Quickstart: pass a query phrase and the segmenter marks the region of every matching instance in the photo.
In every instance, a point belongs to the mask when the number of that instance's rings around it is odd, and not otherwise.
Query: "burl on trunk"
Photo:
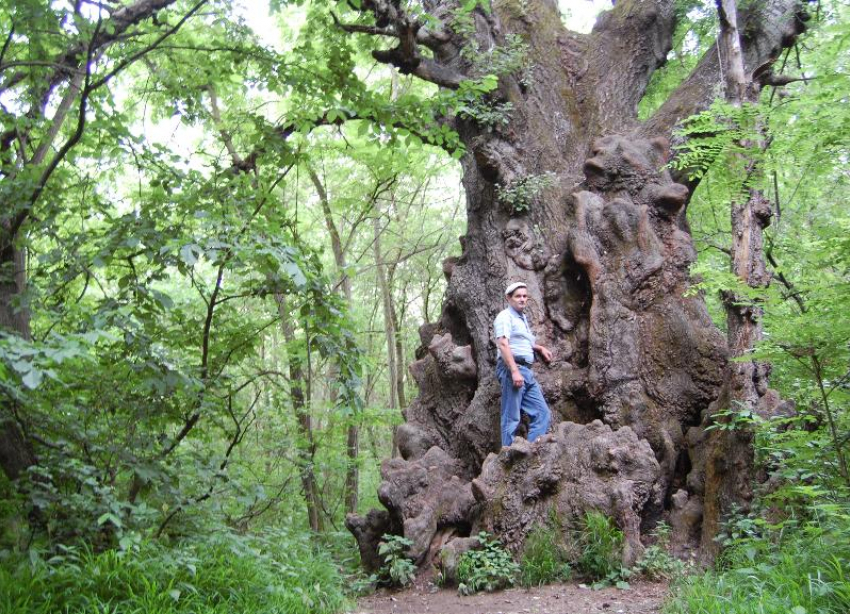
[[[475,28],[451,29],[460,9],[458,2],[422,2],[432,17],[426,24],[390,0],[362,1],[362,10],[374,13],[379,29],[340,25],[355,32],[397,37],[397,47],[374,52],[375,58],[449,89],[484,71],[476,56],[516,35],[525,42],[529,68],[524,75],[502,74],[492,102],[510,102],[512,110],[507,126],[484,126],[467,117],[452,120],[468,150],[462,161],[468,205],[468,230],[460,259],[444,266],[450,282],[440,321],[422,326],[420,358],[409,368],[420,389],[396,435],[401,457],[384,462],[379,497],[387,511],[347,518],[368,567],[380,564],[374,550],[383,532],[401,532],[415,543],[410,553],[422,564],[478,530],[494,531],[511,548],[519,551],[528,532],[555,511],[567,527],[592,508],[610,515],[626,534],[625,564],[632,564],[642,551],[640,534],[664,518],[672,525],[677,549],[698,548],[702,535],[704,494],[729,490],[705,487],[708,438],[701,427],[717,405],[727,365],[728,343],[711,322],[700,294],[693,292],[688,269],[696,257],[685,217],[690,187],[676,182],[664,168],[669,159],[668,139],[677,122],[708,107],[720,76],[716,47],[709,50],[696,69],[647,122],[637,122],[637,107],[653,71],[666,60],[677,19],[673,0],[623,1],[600,17],[592,33],[583,36],[564,29],[554,0],[494,1],[490,11],[477,7],[468,16]],[[491,327],[509,280],[528,284],[530,317],[541,343],[555,350],[554,363],[535,369],[553,412],[553,431],[536,443],[519,442],[499,452],[499,388],[494,375],[496,352]],[[749,71],[770,64],[803,28],[804,15],[798,1],[769,0],[755,4],[740,20],[745,23],[744,60]],[[713,471],[714,480],[739,480],[750,477]],[[536,184],[537,192],[516,188]]]

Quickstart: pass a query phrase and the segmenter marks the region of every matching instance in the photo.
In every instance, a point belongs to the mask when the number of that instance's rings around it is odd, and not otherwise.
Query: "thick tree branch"
[[[761,72],[778,58],[782,50],[792,45],[796,39],[805,29],[805,23],[808,19],[803,0],[766,0],[762,2],[751,3],[751,8],[742,15],[741,21],[743,56],[745,71],[751,75]],[[668,98],[658,110],[639,130],[640,136],[669,136],[676,125],[688,117],[707,109],[715,98],[717,80],[723,73],[719,59],[716,43],[706,53],[691,74]]]
[[[80,62],[85,56],[88,50],[96,51],[119,40],[128,29],[152,16],[156,12],[174,4],[177,0],[139,0],[133,4],[117,10],[108,18],[90,41],[78,41],[59,54],[53,61],[58,67],[51,76],[44,81],[43,90],[48,91],[66,78],[68,69],[80,69]],[[17,71],[0,87],[0,91],[14,87],[25,79],[29,73],[25,71]]]
[[[349,121],[361,120],[368,121],[376,121],[372,115],[361,115],[349,110],[336,109],[332,112],[327,111],[320,117],[312,121],[311,129],[327,126],[341,126]],[[234,163],[231,167],[232,172],[242,172],[254,169],[259,158],[269,150],[269,144],[262,143],[253,149],[241,162]],[[403,128],[413,135],[419,138],[424,142],[440,147],[449,153],[453,153],[457,149],[447,144],[439,145],[432,142],[428,135],[402,122],[395,122],[391,124],[380,124],[390,128]],[[285,141],[299,130],[299,124],[292,122],[273,126],[272,133],[281,141]]]
[[[740,43],[740,37],[737,20],[737,11],[734,0],[716,0],[717,12],[720,23],[720,37],[722,44],[718,46],[718,50],[725,50],[725,57],[721,57],[727,101],[736,106],[740,106],[747,97],[746,87],[750,80],[746,78],[744,71],[743,55]]]
[[[440,63],[428,58],[423,58],[419,53],[415,45],[410,40],[402,38],[402,43],[393,49],[385,50],[374,50],[371,55],[379,62],[395,66],[403,74],[412,74],[424,80],[449,89],[457,89],[462,81],[468,80],[468,76],[457,72]]]
[[[599,101],[598,110],[599,120],[609,131],[637,117],[637,105],[643,96],[653,72],[666,61],[667,55],[672,46],[672,37],[676,23],[675,0],[632,0],[618,3],[612,10],[604,13],[600,16],[591,35],[587,52],[585,56],[589,69],[582,81],[592,88],[594,98]]]
[[[344,23],[332,12],[331,14],[336,26],[347,33],[359,33],[374,36],[384,36],[398,38],[399,34],[395,28],[390,26],[386,27],[380,27],[361,24],[350,24]],[[436,48],[450,40],[450,35],[442,30],[432,30],[425,27],[419,27],[414,35],[417,43],[432,49]]]
[[[373,50],[372,55],[379,62],[395,66],[403,74],[412,74],[423,80],[451,89],[457,89],[462,81],[467,80],[468,76],[458,72],[439,62],[421,55],[419,48],[419,44],[435,51],[450,41],[450,36],[445,30],[425,28],[422,22],[411,16],[396,2],[389,0],[362,0],[361,9],[373,13],[376,26],[368,26],[360,24],[344,24],[333,14],[333,18],[338,27],[347,32],[390,37],[398,40],[398,46],[387,50]]]

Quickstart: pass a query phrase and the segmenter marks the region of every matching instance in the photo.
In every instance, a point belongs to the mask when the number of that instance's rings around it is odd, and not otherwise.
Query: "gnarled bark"
[[[453,122],[468,150],[462,161],[469,216],[461,258],[445,267],[450,282],[440,321],[421,327],[422,347],[411,370],[420,390],[397,434],[403,460],[384,470],[381,499],[394,522],[416,543],[415,554],[421,559],[453,529],[461,536],[480,526],[496,531],[511,548],[520,549],[526,532],[553,507],[565,515],[598,508],[611,514],[628,536],[630,560],[640,553],[639,533],[674,511],[675,538],[684,548],[699,539],[705,490],[705,472],[691,464],[706,457],[710,439],[693,430],[721,393],[728,345],[709,319],[702,297],[692,291],[688,270],[695,257],[685,215],[689,191],[662,169],[669,158],[667,141],[676,123],[710,104],[718,74],[709,55],[648,123],[638,123],[635,110],[651,75],[667,56],[676,22],[673,0],[619,1],[588,36],[570,32],[562,27],[554,0],[494,1],[492,12],[473,10],[477,48],[487,49],[518,33],[529,46],[530,78],[502,74],[495,98],[513,105],[509,126],[493,129],[459,117]],[[553,364],[534,368],[554,415],[555,435],[536,445],[518,443],[492,457],[499,448],[499,388],[494,375],[496,351],[491,330],[493,318],[504,307],[503,288],[518,279],[527,283],[530,299],[527,312],[540,342],[556,352]],[[771,62],[802,28],[803,18],[798,1],[770,0],[755,4],[748,18],[744,54],[749,71]],[[395,2],[364,0],[363,7],[373,12],[382,34],[399,40],[393,52],[374,56],[427,79],[415,45],[422,27]],[[446,25],[458,3],[431,1],[423,4],[445,27],[430,24],[429,48],[445,73],[474,77],[479,69],[460,48],[471,43]],[[511,187],[540,176],[549,176],[548,186],[519,206]],[[426,469],[432,457],[441,459],[435,467],[451,467],[451,487],[435,490]],[[467,484],[471,484],[477,505],[468,503]],[[398,484],[420,484],[405,490]],[[350,527],[363,521],[352,516]]]

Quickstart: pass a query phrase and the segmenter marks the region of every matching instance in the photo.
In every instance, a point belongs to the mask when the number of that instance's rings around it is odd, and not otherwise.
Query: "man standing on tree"
[[[547,431],[550,423],[550,411],[531,369],[536,351],[548,364],[552,359],[552,353],[546,348],[537,344],[524,313],[528,300],[527,285],[521,281],[509,285],[504,291],[509,307],[498,314],[494,322],[494,330],[499,352],[496,368],[496,373],[502,388],[501,411],[501,438],[503,447],[511,445],[520,420],[521,410],[531,418],[528,440],[533,442]]]

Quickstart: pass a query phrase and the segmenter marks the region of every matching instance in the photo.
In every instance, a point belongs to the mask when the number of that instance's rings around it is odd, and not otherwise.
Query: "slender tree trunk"
[[[407,401],[405,391],[405,366],[406,362],[404,354],[402,331],[399,321],[397,311],[393,305],[391,312],[394,334],[394,340],[396,361],[395,381],[399,407],[406,407]]]
[[[710,435],[709,454],[705,468],[706,501],[703,524],[703,557],[711,561],[717,553],[717,545],[711,537],[716,535],[724,518],[735,512],[747,512],[752,498],[752,480],[754,460],[752,425],[743,422],[733,429],[714,429]],[[727,340],[731,357],[738,360],[728,363],[724,389],[711,410],[727,413],[716,416],[709,412],[708,421],[728,422],[735,414],[744,413],[755,414],[759,412],[761,399],[768,390],[769,365],[758,360],[741,360],[751,354],[762,337],[762,308],[758,302],[727,290],[722,296],[727,322]],[[730,269],[742,283],[751,288],[766,288],[770,281],[763,250],[764,229],[769,225],[773,214],[771,203],[759,189],[746,188],[742,195],[731,203],[731,220],[732,236]],[[758,103],[760,87],[745,74],[738,22],[738,12],[735,0],[716,0],[720,24],[719,51],[725,81],[726,99],[735,109]],[[751,182],[760,165],[754,154],[735,154],[731,165]],[[736,144],[744,151],[762,150],[766,144],[760,141],[760,119],[755,119],[755,125],[739,127],[752,130],[752,138]]]
[[[373,246],[377,278],[383,312],[384,329],[386,342],[389,392],[389,407],[397,410],[401,409],[399,389],[398,364],[399,357],[397,353],[395,315],[392,293],[387,272],[387,266],[384,260],[381,237],[382,233],[380,216],[376,215],[373,219],[373,229],[374,233]],[[396,458],[398,451],[396,441],[396,427],[394,427],[392,456]]]
[[[313,169],[309,168],[310,177],[319,195],[326,226],[330,235],[340,288],[348,309],[352,310],[352,285],[347,269],[346,255],[339,232],[333,217],[326,189],[318,176]],[[352,513],[357,512],[359,488],[359,416],[353,415],[347,429],[346,440],[346,455],[347,459],[345,485],[345,513]],[[338,375],[338,367],[333,365],[334,372]]]
[[[4,399],[0,404],[0,419],[3,423],[0,427],[0,466],[8,479],[12,481],[16,480],[28,469],[37,464],[38,460],[32,447],[25,437],[13,413],[11,403]]]
[[[281,321],[281,330],[288,349],[288,358],[290,381],[290,394],[293,408],[296,414],[300,439],[298,446],[299,469],[310,529],[319,533],[324,530],[320,496],[314,470],[314,459],[316,447],[313,435],[312,420],[309,409],[309,399],[303,387],[306,381],[303,362],[296,352],[292,351],[296,341],[294,332],[286,306],[286,296],[276,293],[275,297]]]
[[[26,284],[26,250],[15,248],[10,241],[4,239],[1,244],[8,246],[0,252],[0,330],[28,339],[30,338],[29,308],[21,303],[25,296]],[[0,401],[0,466],[7,477],[11,480],[16,480],[26,470],[38,462],[33,447],[24,435],[10,399],[3,397]]]
[[[0,255],[0,329],[11,332],[27,340],[31,337],[29,308],[24,303],[27,283],[26,268],[26,251],[9,245]]]

